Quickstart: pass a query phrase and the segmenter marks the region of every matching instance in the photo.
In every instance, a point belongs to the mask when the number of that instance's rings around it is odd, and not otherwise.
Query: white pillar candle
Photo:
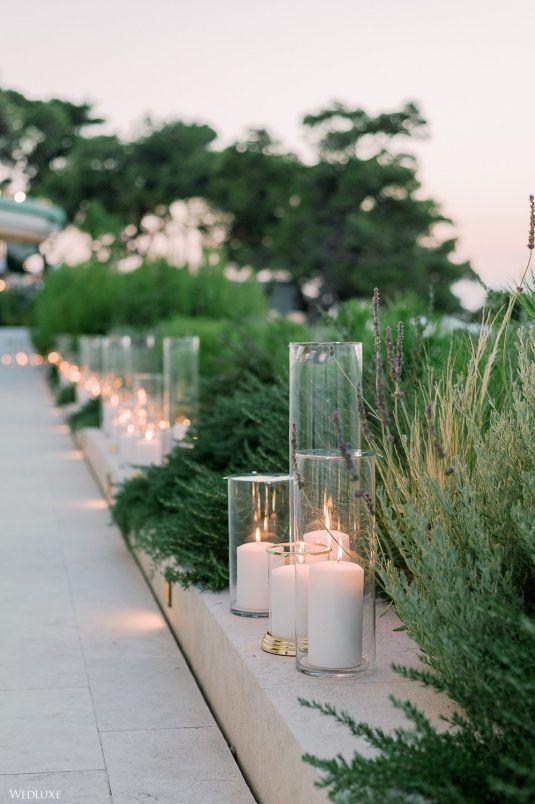
[[[116,414],[119,402],[118,395],[113,394],[108,398],[103,398],[102,402],[103,418],[103,425],[104,431],[107,436],[111,436],[112,422]]]
[[[268,560],[267,547],[273,543],[260,540],[260,529],[256,528],[255,542],[247,542],[237,547],[237,576],[236,607],[244,611],[249,610],[253,612],[267,612],[269,608],[268,573]]]
[[[316,529],[305,533],[302,538],[305,543],[317,543],[324,544],[331,547],[330,560],[334,561],[339,558],[339,547],[341,547],[341,560],[350,560],[349,554],[350,544],[349,535],[337,529],[331,528],[331,522],[332,516],[329,511],[325,506],[324,513],[325,528],[321,529]]]
[[[306,638],[308,633],[308,609],[309,587],[309,577],[310,565],[299,562],[299,557],[297,557],[297,562],[295,567],[296,599],[296,632],[297,638]]]
[[[122,431],[122,427],[120,423],[119,419],[115,412],[112,412],[112,416],[110,422],[109,431],[109,435],[108,448],[110,452],[117,452],[118,448],[120,435]]]
[[[270,628],[272,636],[276,638],[291,640],[295,640],[295,566],[291,564],[277,566],[271,571],[269,592],[270,612]]]
[[[161,464],[162,459],[161,450],[161,442],[158,431],[147,431],[142,437],[138,439],[136,451],[136,463],[142,465]]]
[[[119,442],[119,453],[121,463],[128,465],[136,464],[137,455],[136,450],[139,437],[135,430],[134,426],[130,424],[120,433]]]
[[[160,425],[160,434],[162,449],[162,455],[168,456],[173,448],[173,442],[172,431],[167,422],[165,426]]]
[[[181,422],[175,423],[173,427],[173,436],[174,440],[181,441],[185,438],[190,426],[190,421],[187,419],[185,419]]]
[[[311,666],[327,669],[339,669],[357,666],[362,661],[362,635],[364,571],[359,565],[348,561],[326,561],[311,565],[309,569],[308,650],[308,661]]]
[[[307,532],[302,537],[304,542],[309,543],[319,543],[327,546],[331,545],[330,560],[333,561],[337,560],[339,545],[342,549],[341,561],[345,561],[350,560],[349,553],[350,543],[348,534],[338,530],[318,530],[320,529]]]

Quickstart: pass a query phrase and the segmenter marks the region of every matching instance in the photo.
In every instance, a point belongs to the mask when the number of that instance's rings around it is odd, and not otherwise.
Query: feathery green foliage
[[[196,430],[193,450],[177,446],[166,465],[161,467],[151,467],[144,473],[126,482],[117,495],[113,511],[114,520],[125,533],[156,562],[166,562],[168,579],[188,585],[192,583],[215,590],[224,589],[228,583],[227,493],[224,476],[233,472],[270,471],[286,471],[288,457],[287,391],[280,385],[263,382],[249,373],[230,396],[219,395],[210,409],[204,411]]]
[[[76,431],[82,429],[92,427],[99,427],[101,423],[101,416],[100,399],[90,399],[68,417],[68,423],[72,431]]]
[[[76,402],[76,386],[70,383],[57,389],[55,399],[57,406],[63,406]]]
[[[427,671],[394,667],[402,676],[447,694],[457,705],[448,732],[439,731],[408,702],[395,702],[407,714],[408,726],[388,735],[316,701],[307,704],[345,724],[355,736],[364,737],[378,753],[372,760],[356,754],[350,762],[339,756],[325,760],[309,756],[304,759],[323,772],[322,784],[335,802],[523,802],[535,799],[535,678],[532,670],[535,659],[535,335],[533,328],[519,328],[510,321],[515,298],[471,346],[464,370],[456,374],[457,357],[453,352],[441,370],[431,369],[420,384],[422,401],[415,407],[405,406],[402,399],[392,401],[391,441],[386,428],[373,425],[372,444],[381,451],[379,509],[385,549],[379,568],[381,580],[410,636],[417,640]]]

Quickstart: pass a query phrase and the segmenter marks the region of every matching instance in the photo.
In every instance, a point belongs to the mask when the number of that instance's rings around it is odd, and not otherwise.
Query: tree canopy
[[[203,197],[213,208],[227,214],[230,221],[223,246],[225,257],[240,265],[287,271],[298,284],[316,288],[312,304],[326,307],[352,296],[368,295],[377,284],[387,298],[409,288],[424,296],[432,285],[437,308],[450,311],[459,305],[450,288],[457,279],[474,277],[469,264],[454,263],[455,239],[437,240],[433,231],[436,224],[448,222],[434,200],[421,197],[415,157],[399,150],[398,142],[421,135],[426,124],[416,103],[407,103],[400,109],[376,115],[338,103],[302,119],[313,153],[312,162],[305,162],[283,148],[266,129],[251,130],[245,139],[223,148],[217,147],[217,133],[210,125],[177,121],[155,124],[147,119],[143,133],[128,141],[99,131],[100,118],[94,116],[90,104],[75,104],[64,100],[34,101],[7,89],[0,91],[0,164],[5,185],[23,176],[29,191],[64,206],[71,220],[95,237],[110,232],[119,248],[125,245],[124,227],[137,227],[146,213],[164,215],[174,200]]]

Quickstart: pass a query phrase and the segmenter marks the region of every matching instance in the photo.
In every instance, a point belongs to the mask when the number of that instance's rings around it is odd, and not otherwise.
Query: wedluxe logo
[[[12,799],[29,800],[37,801],[40,800],[59,800],[61,797],[61,790],[29,789],[18,789],[16,790],[10,789],[10,794]]]

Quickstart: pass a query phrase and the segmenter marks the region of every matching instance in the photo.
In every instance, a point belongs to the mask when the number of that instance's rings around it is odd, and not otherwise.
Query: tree
[[[92,108],[89,103],[77,104],[56,98],[46,101],[28,99],[16,91],[0,89],[0,164],[4,170],[3,183],[9,183],[15,175],[23,176],[35,188],[39,188],[54,169],[70,152],[78,140],[84,135],[87,128],[104,122],[99,118],[92,116]]]
[[[304,168],[294,155],[281,152],[280,146],[265,129],[250,130],[248,139],[234,144],[220,152],[215,154],[210,182],[207,189],[209,199],[218,207],[232,214],[232,221],[226,246],[229,257],[242,265],[248,264],[258,268],[269,267],[272,259],[272,241],[278,225],[280,215],[289,204],[298,175]]]
[[[432,230],[436,223],[448,222],[433,200],[416,197],[420,184],[417,179],[417,164],[411,155],[395,152],[392,147],[393,138],[414,136],[425,124],[416,105],[409,103],[400,111],[370,117],[363,109],[349,109],[339,103],[319,114],[306,116],[302,122],[316,137],[317,162],[299,173],[293,202],[286,205],[284,212],[271,233],[273,261],[278,267],[287,268],[299,282],[314,277],[318,279],[320,304],[328,308],[334,301],[355,296],[370,296],[374,286],[381,287],[383,295],[391,298],[399,291],[410,289],[421,295],[427,296],[431,284],[437,309],[450,310],[458,307],[458,301],[449,288],[458,279],[474,276],[468,263],[456,264],[450,259],[456,244],[454,238],[442,242],[433,240]]]
[[[110,230],[115,232],[120,225],[137,224],[144,215],[163,205],[168,205],[177,199],[206,195],[212,155],[207,149],[217,135],[209,126],[176,122],[154,127],[149,122],[147,131],[138,139],[125,143],[113,135],[79,138],[67,157],[56,169],[52,170],[40,189],[51,198],[64,206],[72,220],[80,213],[79,223],[93,235],[102,234],[91,229],[95,214],[88,214],[98,202],[100,224],[107,213],[110,217]]]
[[[310,304],[326,307],[352,296],[368,296],[377,284],[386,298],[408,288],[427,298],[432,284],[437,310],[454,310],[459,304],[450,287],[458,279],[474,277],[469,265],[454,263],[455,239],[440,241],[434,235],[434,225],[447,222],[435,201],[420,197],[415,157],[399,151],[397,141],[403,138],[419,136],[426,124],[416,104],[408,103],[400,109],[372,116],[365,111],[338,104],[303,119],[304,129],[310,134],[317,157],[313,164],[306,164],[280,146],[265,129],[251,130],[247,138],[219,151],[215,146],[217,132],[208,125],[172,121],[156,126],[148,119],[143,134],[127,142],[114,135],[93,134],[91,128],[99,123],[89,104],[76,105],[62,100],[38,101],[25,99],[19,92],[0,91],[0,165],[8,182],[17,174],[24,175],[30,192],[43,195],[63,206],[71,219],[97,239],[107,234],[115,253],[136,248],[134,240],[144,215],[155,212],[163,222],[172,201],[200,197],[228,216],[223,254],[240,265],[287,270],[299,286],[313,283],[319,294]]]

